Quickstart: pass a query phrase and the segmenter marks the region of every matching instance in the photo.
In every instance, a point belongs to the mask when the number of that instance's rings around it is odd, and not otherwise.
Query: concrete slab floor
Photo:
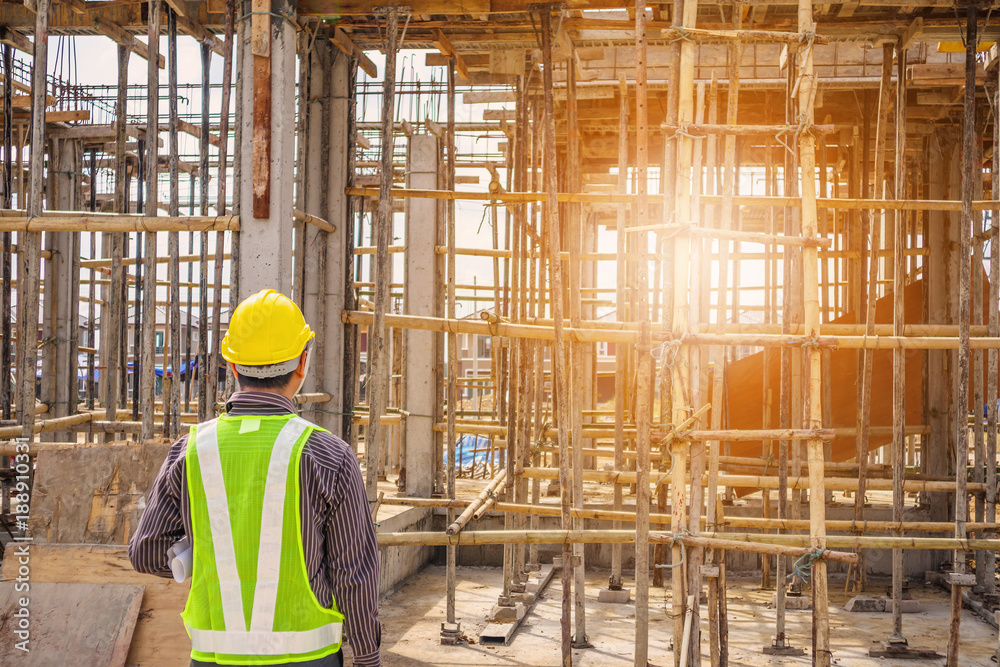
[[[382,602],[383,640],[383,664],[387,667],[412,667],[486,665],[552,666],[560,663],[559,609],[561,590],[557,574],[508,647],[473,644],[461,646],[441,646],[439,639],[440,626],[445,617],[444,566],[429,566]],[[757,590],[756,579],[729,577],[728,588],[731,666],[746,667],[810,664],[810,612],[789,612],[787,619],[790,644],[808,649],[805,657],[791,658],[764,656],[760,649],[773,640],[774,610],[766,607],[772,592]],[[943,664],[943,660],[933,661],[884,660],[868,657],[868,650],[886,638],[891,626],[890,613],[852,613],[842,610],[848,598],[843,592],[843,582],[831,579],[831,639],[834,651],[834,664],[843,667],[912,667]],[[633,665],[635,602],[626,605],[598,603],[598,592],[607,582],[607,573],[596,571],[588,574],[588,633],[594,649],[574,651],[574,666]],[[501,587],[501,570],[494,568],[458,567],[457,615],[465,635],[475,640],[485,624],[485,615],[496,600]],[[922,612],[904,616],[904,632],[913,648],[932,649],[944,654],[948,620],[948,594],[937,588],[913,586],[912,595],[922,601]],[[960,666],[985,667],[992,665],[991,656],[997,645],[997,632],[972,613],[965,610],[961,621]],[[670,590],[650,589],[650,666],[672,667],[671,626],[665,606],[670,604]],[[710,664],[704,605],[702,609],[704,665]],[[872,582],[870,591],[884,591],[887,582]]]

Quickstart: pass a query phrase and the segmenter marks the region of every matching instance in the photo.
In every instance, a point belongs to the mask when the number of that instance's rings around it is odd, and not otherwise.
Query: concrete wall
[[[383,597],[392,593],[408,578],[418,572],[432,559],[435,547],[416,546],[412,547],[401,547],[379,548],[381,570],[379,588],[379,596]],[[380,521],[378,532],[420,532],[432,530],[433,517],[430,508],[410,508],[396,515]]]

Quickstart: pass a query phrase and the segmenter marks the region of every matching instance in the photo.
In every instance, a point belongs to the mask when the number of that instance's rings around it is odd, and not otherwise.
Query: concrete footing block
[[[490,614],[490,622],[497,623],[514,623],[521,619],[526,614],[526,606],[522,603],[518,603],[513,606],[502,606],[497,604],[493,605]]]
[[[806,595],[790,595],[786,594],[785,599],[785,610],[807,610],[811,609],[811,603],[810,598]],[[777,604],[777,597],[776,592],[772,597],[771,603],[774,608]]]
[[[606,588],[599,590],[598,601],[602,603],[627,604],[631,601],[630,590],[626,589],[613,590]]]
[[[522,604],[526,607],[530,607],[536,601],[536,594],[528,592],[524,592],[522,593],[512,593],[511,598],[518,604]]]
[[[870,596],[859,595],[851,598],[845,606],[845,610],[851,612],[871,613],[886,612],[892,613],[893,608],[893,603],[892,599],[884,596],[877,598]],[[902,613],[916,613],[922,611],[920,601],[915,599],[905,599],[901,601]]]

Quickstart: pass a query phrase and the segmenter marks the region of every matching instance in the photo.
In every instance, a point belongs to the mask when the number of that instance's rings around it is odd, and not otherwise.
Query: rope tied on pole
[[[805,554],[795,561],[793,565],[793,572],[789,575],[789,579],[797,578],[804,584],[809,584],[812,567],[815,561],[821,560],[827,550],[824,546],[820,548],[816,548]]]
[[[672,44],[678,41],[686,41],[693,44],[697,43],[692,38],[692,34],[682,26],[675,26],[670,29],[676,35],[667,42]]]
[[[677,563],[659,564],[654,565],[656,568],[665,569],[673,569],[682,566],[686,561],[686,547],[684,542],[684,538],[693,535],[686,529],[681,529],[671,535],[669,544],[671,549],[675,547],[680,547],[681,558]]]

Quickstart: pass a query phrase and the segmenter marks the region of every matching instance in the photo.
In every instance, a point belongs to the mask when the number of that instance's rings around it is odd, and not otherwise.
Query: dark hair
[[[263,378],[252,377],[247,375],[240,375],[237,371],[237,375],[241,388],[249,390],[255,389],[268,390],[279,390],[284,388],[291,382],[294,372],[294,370],[286,374]]]

